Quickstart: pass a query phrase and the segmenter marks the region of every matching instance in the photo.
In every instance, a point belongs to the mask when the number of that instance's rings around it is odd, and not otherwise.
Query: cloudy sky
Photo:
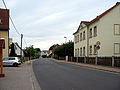
[[[72,40],[73,42],[73,34],[77,29],[81,21],[89,21],[93,19],[117,3],[119,0],[4,0],[6,3],[8,9],[10,9],[10,15],[12,18],[14,22],[16,27],[20,34],[22,33],[24,36],[23,47],[29,46],[32,45],[37,48],[41,48],[41,50],[45,50],[49,49],[50,46],[54,44],[61,44],[65,42],[65,40],[64,36],[68,37],[67,38],[67,41]],[[10,22],[10,36],[13,40],[13,42],[18,42],[19,46],[20,44],[20,35],[18,35]],[[2,0],[0,0],[0,8],[4,8],[4,6],[2,2]]]

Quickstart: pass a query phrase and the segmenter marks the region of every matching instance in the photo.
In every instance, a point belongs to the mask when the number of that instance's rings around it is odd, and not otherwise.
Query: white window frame
[[[120,28],[120,24],[114,24],[114,35],[119,35],[120,35]],[[118,30],[119,33],[117,34],[115,28],[115,26],[119,26],[119,32]]]
[[[88,48],[90,48],[90,53],[88,54],[92,55],[92,45]]]
[[[114,53],[115,55],[120,54],[120,43],[114,43]],[[116,51],[115,45],[119,45],[119,53],[116,53],[115,49]]]
[[[89,33],[90,33],[89,36],[90,34],[89,38],[92,38],[92,29],[91,27]]]
[[[94,29],[94,37],[98,36],[97,35],[97,26],[95,26]]]
[[[83,56],[85,56],[86,55],[85,48],[84,46],[83,48]]]
[[[85,31],[83,31],[83,40],[85,40]]]

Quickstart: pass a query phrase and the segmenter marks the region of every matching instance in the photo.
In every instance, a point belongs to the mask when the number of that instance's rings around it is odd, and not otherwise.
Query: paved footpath
[[[57,61],[58,62],[62,62],[66,63],[73,64],[81,66],[86,67],[97,69],[107,71],[116,73],[120,73],[120,68],[107,66],[98,65],[88,64],[81,63],[73,62],[67,62],[64,60],[59,60],[51,59]]]
[[[32,65],[29,63],[30,64],[26,63],[24,64],[23,64],[18,67],[4,67],[5,78],[4,76],[4,78],[0,78],[0,90],[41,90],[35,77],[32,69]]]

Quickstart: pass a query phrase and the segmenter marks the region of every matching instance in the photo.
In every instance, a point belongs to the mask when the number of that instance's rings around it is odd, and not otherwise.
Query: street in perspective
[[[33,69],[36,77],[42,90],[119,90],[120,88],[120,73],[115,73],[101,70],[78,66],[72,64],[68,64],[61,62],[57,62],[51,59],[46,58],[42,58],[40,59],[39,59],[34,62],[33,63]]]
[[[0,0],[0,90],[120,90],[120,1],[118,0],[64,0]]]

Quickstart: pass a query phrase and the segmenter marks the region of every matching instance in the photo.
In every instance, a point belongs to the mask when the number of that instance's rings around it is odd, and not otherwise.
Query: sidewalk
[[[4,78],[0,78],[0,90],[41,90],[35,77],[32,69],[32,64],[30,62],[26,62],[26,63],[21,65],[18,67],[4,67],[4,72],[5,76]]]
[[[57,60],[53,59],[54,61],[66,63],[77,65],[84,67],[92,68],[102,70],[111,72],[120,73],[120,68],[107,66],[98,65],[88,64],[83,63],[71,62],[68,61],[67,63],[65,60]]]

